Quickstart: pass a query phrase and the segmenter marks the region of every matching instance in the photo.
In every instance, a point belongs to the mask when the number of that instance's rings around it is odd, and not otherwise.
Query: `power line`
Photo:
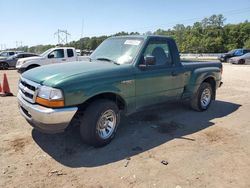
[[[62,30],[58,29],[56,33],[54,33],[54,36],[57,35],[58,44],[64,44],[68,43],[68,36],[70,36],[70,34],[66,31],[68,30]]]
[[[173,26],[179,23],[186,23],[186,24],[191,22],[198,21],[204,19],[204,17],[195,17],[197,18],[192,18],[186,19],[175,21],[169,22],[162,24],[148,26],[142,27],[133,28],[132,30],[134,31],[141,30],[149,30],[153,28],[160,28]],[[233,15],[241,14],[246,12],[250,12],[250,7],[248,7],[241,9],[237,9],[225,11],[217,14],[228,15],[228,14]],[[96,33],[94,34],[88,34],[92,36],[103,35],[108,35],[104,33]],[[206,15],[205,17],[207,17]]]

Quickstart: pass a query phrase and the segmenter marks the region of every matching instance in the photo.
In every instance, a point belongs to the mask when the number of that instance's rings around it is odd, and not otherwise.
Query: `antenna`
[[[68,42],[68,37],[70,34],[66,31],[68,30],[62,30],[58,29],[56,33],[54,33],[54,36],[57,35],[58,44],[67,44]]]

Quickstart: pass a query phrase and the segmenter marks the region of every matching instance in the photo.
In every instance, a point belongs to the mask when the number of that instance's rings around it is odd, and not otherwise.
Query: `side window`
[[[167,41],[163,40],[151,40],[148,44],[143,54],[144,58],[147,56],[154,56],[156,61],[156,65],[164,65],[171,66],[172,64],[172,60],[169,48]]]
[[[15,54],[14,52],[9,52],[10,57],[11,56]]]
[[[19,54],[18,53],[17,58],[24,58],[27,57],[23,54]]]
[[[2,51],[1,56],[5,56],[5,57],[9,54],[7,52],[3,52]]]
[[[67,56],[69,57],[73,57],[74,55],[73,50],[71,49],[67,49]]]
[[[243,49],[243,54],[249,53],[250,51],[250,50],[246,49],[244,51]]]
[[[64,58],[64,50],[62,49],[58,49],[53,51],[48,55],[48,58]]]
[[[31,54],[25,54],[22,56],[27,57],[31,57]]]
[[[233,54],[236,56],[241,56],[243,54],[243,50],[235,50],[237,51]]]

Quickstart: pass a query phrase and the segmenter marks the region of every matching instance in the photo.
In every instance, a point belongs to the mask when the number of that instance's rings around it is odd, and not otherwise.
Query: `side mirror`
[[[146,56],[144,59],[145,64],[150,66],[151,65],[155,65],[156,63],[155,57],[153,56]]]
[[[155,65],[156,63],[155,57],[153,56],[148,56],[144,57],[144,63],[139,65],[140,68],[144,70],[145,69],[149,66]]]
[[[49,54],[48,56],[49,60],[50,58],[54,58],[54,54]]]

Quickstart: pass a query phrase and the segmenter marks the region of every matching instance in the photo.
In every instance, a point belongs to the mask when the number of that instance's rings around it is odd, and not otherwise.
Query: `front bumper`
[[[19,93],[18,94],[17,96],[18,100],[18,104],[20,112],[29,123],[35,128],[42,132],[49,133],[56,133],[63,132],[68,126],[78,108],[76,107],[63,108],[57,109],[47,108],[36,104],[32,104],[23,99]]]

